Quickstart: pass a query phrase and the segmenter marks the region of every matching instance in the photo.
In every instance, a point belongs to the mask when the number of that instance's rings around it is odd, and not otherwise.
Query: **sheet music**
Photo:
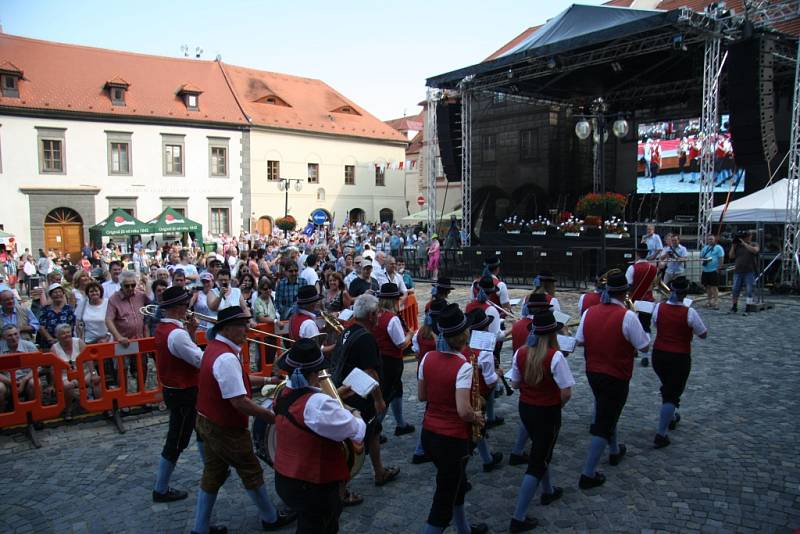
[[[568,315],[559,311],[553,311],[553,314],[556,321],[565,325],[568,324],[571,317]]]
[[[683,305],[690,308],[694,300],[687,297],[683,299]]]
[[[469,346],[474,349],[484,351],[493,352],[497,338],[495,334],[487,331],[472,331]]]
[[[577,338],[573,337],[561,335],[557,335],[557,340],[561,351],[566,353],[570,353],[574,352],[577,344]]]
[[[639,312],[648,313],[652,314],[655,306],[655,302],[645,301],[636,301],[634,304],[635,311]]]
[[[351,387],[352,391],[359,395],[363,398],[367,398],[371,393],[379,384],[369,375],[360,369],[358,368],[354,368],[343,381],[343,385],[347,385]]]
[[[340,313],[339,311],[338,319],[341,321],[346,321],[350,319],[353,315],[353,311],[350,309],[343,309]]]
[[[137,354],[139,351],[139,345],[137,341],[131,341],[127,347],[124,347],[122,344],[118,343],[115,346],[115,355],[119,356],[122,355],[126,355]]]
[[[509,304],[512,306],[515,306],[520,304],[522,300],[521,298],[515,298],[509,300]]]

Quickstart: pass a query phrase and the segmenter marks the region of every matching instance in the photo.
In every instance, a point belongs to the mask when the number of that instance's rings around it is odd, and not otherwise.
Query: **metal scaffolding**
[[[424,126],[423,142],[425,149],[425,169],[427,180],[428,230],[429,236],[436,232],[436,217],[437,203],[436,178],[438,147],[438,141],[436,119],[436,108],[439,92],[433,88],[428,88],[426,94],[426,114]]]
[[[782,281],[787,284],[794,285],[800,280],[800,275],[797,257],[799,250],[798,230],[800,230],[800,41],[798,47],[795,71],[793,105],[790,142],[789,167],[787,190],[787,197],[784,240],[782,254]]]
[[[719,82],[723,61],[720,54],[722,40],[718,37],[706,38],[704,56],[702,116],[701,114],[701,133],[704,137],[701,154],[700,171],[700,187],[698,212],[697,243],[698,250],[703,247],[706,236],[711,234],[713,201],[715,145],[719,127]]]
[[[461,183],[462,203],[462,246],[467,247],[471,245],[472,224],[471,220],[472,210],[472,177],[471,173],[472,167],[472,108],[473,100],[471,91],[467,90],[463,90],[461,96],[462,159],[461,157],[462,168],[462,179]]]

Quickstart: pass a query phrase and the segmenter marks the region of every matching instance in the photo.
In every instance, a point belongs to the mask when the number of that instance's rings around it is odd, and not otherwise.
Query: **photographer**
[[[752,302],[753,289],[758,263],[758,257],[760,250],[758,244],[753,242],[755,235],[755,231],[751,230],[746,232],[740,232],[734,237],[731,248],[728,255],[730,259],[734,261],[734,277],[732,293],[732,302],[731,313],[736,313],[738,310],[738,299],[742,288],[742,284],[746,284],[747,298],[747,304]]]
[[[686,261],[688,257],[688,252],[686,248],[680,244],[680,239],[678,234],[672,234],[667,242],[668,244],[662,251],[660,260],[666,263],[666,268],[663,277],[663,282],[668,285],[672,279],[685,276],[686,265]]]

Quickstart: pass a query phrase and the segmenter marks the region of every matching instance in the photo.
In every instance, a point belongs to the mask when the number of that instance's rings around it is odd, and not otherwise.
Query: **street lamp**
[[[602,97],[598,97],[591,103],[589,115],[580,116],[575,128],[575,134],[581,140],[586,140],[592,135],[594,143],[598,144],[597,153],[597,162],[599,169],[600,186],[603,197],[603,209],[601,229],[601,255],[598,270],[607,268],[606,261],[606,234],[604,226],[607,219],[607,203],[605,197],[606,190],[604,162],[604,145],[608,138],[608,132],[606,126],[608,118],[606,114],[608,107]],[[624,138],[629,133],[629,124],[623,117],[617,116],[612,125],[611,130],[617,138]]]
[[[296,192],[300,192],[302,189],[302,179],[282,178],[278,178],[278,189],[285,192],[285,210],[284,217],[288,216],[288,200],[289,190],[293,181],[295,184],[294,188]],[[285,229],[285,237],[289,234]]]

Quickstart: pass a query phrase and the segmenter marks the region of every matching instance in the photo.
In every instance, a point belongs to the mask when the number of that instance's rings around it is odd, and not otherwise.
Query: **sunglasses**
[[[127,288],[135,288],[136,286],[136,284],[122,284],[122,287]]]

